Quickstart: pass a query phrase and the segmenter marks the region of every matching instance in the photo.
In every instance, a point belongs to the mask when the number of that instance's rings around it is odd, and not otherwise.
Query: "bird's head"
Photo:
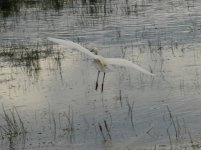
[[[98,49],[95,47],[94,47],[90,49],[90,52],[95,53],[93,54],[98,55]]]

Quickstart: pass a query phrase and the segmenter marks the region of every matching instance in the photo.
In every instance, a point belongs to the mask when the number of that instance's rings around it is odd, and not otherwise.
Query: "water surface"
[[[143,146],[153,146],[157,144],[166,144],[194,141],[200,139],[200,95],[201,91],[200,70],[201,63],[200,58],[200,26],[200,2],[196,0],[159,1],[143,0],[136,1],[108,0],[49,1],[34,1],[3,4],[0,8],[0,42],[1,48],[0,101],[7,112],[15,106],[21,117],[27,130],[26,138],[21,141],[20,136],[11,140],[2,131],[2,150],[12,146],[16,149],[79,149],[83,150],[104,149],[120,149],[131,148],[136,149]],[[118,57],[130,60],[156,74],[154,78],[142,74],[134,70],[120,68],[115,72],[106,74],[105,84],[103,94],[99,89],[95,92],[95,85],[97,73],[90,60],[84,54],[66,49],[48,41],[46,37],[52,37],[71,40],[89,48],[97,47],[99,54],[105,57]],[[6,126],[4,118],[0,126]],[[99,83],[103,78],[101,73]],[[100,128],[102,127],[102,134]]]

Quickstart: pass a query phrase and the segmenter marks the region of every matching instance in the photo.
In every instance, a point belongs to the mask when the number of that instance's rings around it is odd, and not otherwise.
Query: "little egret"
[[[102,56],[98,55],[96,55],[91,52],[87,49],[78,44],[73,42],[69,40],[65,40],[48,37],[48,40],[64,46],[65,47],[72,50],[76,50],[86,54],[87,55],[93,59],[93,63],[98,71],[98,73],[97,77],[95,90],[97,90],[98,86],[98,80],[100,72],[104,72],[103,77],[101,91],[102,93],[103,91],[104,81],[106,72],[113,71],[112,65],[113,66],[119,66],[132,68],[137,70],[143,73],[151,76],[155,76],[156,75],[152,73],[139,66],[135,64],[130,61],[124,59],[118,58],[106,58]]]

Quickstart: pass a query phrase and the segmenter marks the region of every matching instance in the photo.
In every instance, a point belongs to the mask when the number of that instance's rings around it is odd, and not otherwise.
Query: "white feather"
[[[87,49],[78,44],[73,42],[69,40],[65,40],[59,39],[48,37],[48,40],[54,42],[58,44],[60,44],[69,49],[76,50],[82,52],[91,57],[95,59],[96,57],[97,56],[92,53]]]
[[[130,61],[124,59],[116,58],[105,58],[99,55],[95,55],[92,53],[87,49],[78,44],[68,40],[65,40],[57,39],[49,37],[48,40],[49,40],[58,44],[60,44],[69,49],[76,50],[84,53],[94,59],[94,63],[96,68],[100,71],[103,72],[108,72],[106,71],[110,70],[109,65],[113,65],[127,67],[135,69],[145,74],[152,76],[154,76],[154,74],[153,74],[141,67],[135,64]]]
[[[135,64],[130,61],[124,59],[116,58],[105,58],[107,63],[109,64],[107,65],[115,65],[125,67],[129,67],[137,70],[143,73],[151,76],[155,76],[155,74],[153,74],[141,67]]]

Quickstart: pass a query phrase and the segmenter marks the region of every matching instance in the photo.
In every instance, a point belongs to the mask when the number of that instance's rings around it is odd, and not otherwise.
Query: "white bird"
[[[98,70],[98,74],[97,77],[95,90],[97,90],[98,86],[98,80],[100,72],[102,72],[104,73],[103,76],[101,92],[103,92],[104,81],[106,72],[113,71],[112,66],[119,66],[132,68],[137,70],[143,73],[151,76],[155,76],[156,75],[152,73],[135,64],[130,61],[124,59],[118,58],[106,58],[102,56],[98,55],[96,55],[91,52],[87,49],[78,44],[73,42],[69,40],[65,40],[48,37],[48,40],[54,42],[58,44],[60,44],[67,48],[72,50],[76,50],[84,53],[93,59],[93,63],[97,69]]]

